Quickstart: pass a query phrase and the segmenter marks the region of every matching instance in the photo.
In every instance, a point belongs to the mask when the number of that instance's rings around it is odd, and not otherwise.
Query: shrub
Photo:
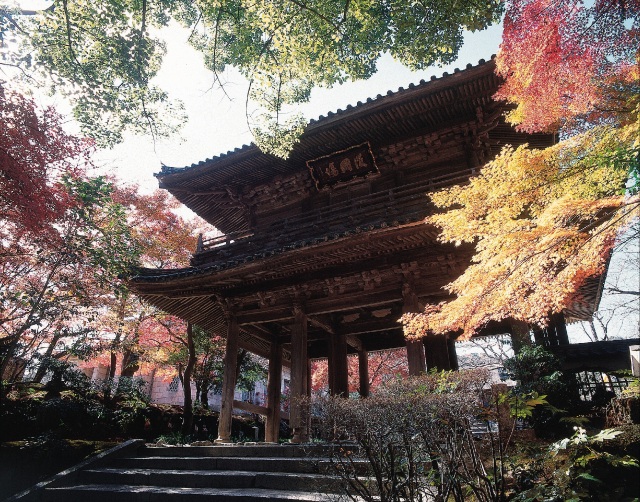
[[[585,405],[580,401],[577,391],[575,378],[560,371],[561,363],[557,356],[540,346],[525,346],[513,357],[505,360],[504,366],[511,378],[520,382],[515,391],[521,395],[530,395],[534,393],[546,397],[547,403],[534,409],[529,420],[539,437],[547,437],[554,438],[561,437],[570,432],[572,426],[580,419],[567,417],[569,409],[574,413],[580,413],[586,411]]]
[[[638,500],[639,490],[637,480],[640,473],[638,459],[630,455],[622,453],[614,453],[607,451],[607,445],[616,439],[623,431],[606,429],[589,436],[584,428],[576,427],[573,437],[563,439],[553,444],[548,453],[548,458],[554,462],[552,473],[546,483],[539,483],[514,497],[516,501],[554,500],[578,501],[582,500],[615,501],[625,501]]]
[[[336,445],[332,452],[332,462],[336,472],[344,480],[345,490],[351,499],[388,501],[467,500],[494,501],[505,500],[507,489],[505,470],[507,447],[515,422],[506,400],[498,394],[484,391],[489,375],[481,369],[461,372],[441,372],[393,382],[384,387],[375,395],[366,399],[321,398],[312,404],[312,415],[317,418],[315,427],[320,435]],[[473,417],[481,417],[485,425],[485,442],[474,438]]]

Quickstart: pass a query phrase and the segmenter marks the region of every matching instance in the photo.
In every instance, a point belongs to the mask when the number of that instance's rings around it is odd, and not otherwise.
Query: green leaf
[[[586,473],[582,473],[578,475],[575,477],[587,480],[593,482],[597,483],[602,484],[602,481],[590,474]]]
[[[606,440],[612,440],[623,432],[615,429],[603,429],[599,433],[589,438],[593,441],[598,442],[602,442]]]

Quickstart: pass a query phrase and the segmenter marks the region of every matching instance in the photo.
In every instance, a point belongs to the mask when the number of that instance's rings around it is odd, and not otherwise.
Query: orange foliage
[[[177,215],[174,210],[180,207],[180,203],[167,192],[163,190],[157,190],[150,194],[140,194],[136,185],[131,186],[118,186],[113,196],[114,200],[128,208],[127,217],[134,236],[142,249],[142,265],[157,268],[166,268],[188,266],[191,253],[195,251],[198,233],[204,232],[209,225],[198,217],[188,220]]]
[[[440,333],[462,330],[464,340],[492,320],[512,318],[543,326],[550,313],[562,311],[574,302],[578,290],[588,278],[603,273],[607,258],[620,229],[639,214],[639,198],[622,196],[629,169],[640,147],[637,123],[621,129],[600,127],[543,150],[506,149],[466,186],[458,186],[433,195],[434,204],[448,211],[430,217],[428,221],[442,228],[441,240],[445,242],[476,242],[476,252],[472,263],[461,277],[446,287],[457,298],[437,306],[430,305],[424,313],[404,315],[402,319],[407,338],[420,338],[432,332]]]
[[[403,315],[402,320],[407,338],[461,330],[465,339],[490,322],[509,318],[543,326],[551,313],[559,312],[573,304],[586,280],[602,273],[620,230],[638,215],[638,160],[640,156],[640,73],[638,68],[640,40],[640,1],[597,0],[590,5],[578,0],[509,0],[506,10],[503,39],[497,59],[497,71],[505,80],[496,96],[515,105],[506,118],[519,129],[528,132],[561,130],[562,142],[541,151],[507,147],[466,186],[448,189],[431,197],[436,206],[448,210],[427,219],[442,229],[441,242],[475,243],[477,251],[465,273],[445,288],[456,298],[450,302],[428,306],[424,313]],[[629,178],[635,185],[624,191]]]

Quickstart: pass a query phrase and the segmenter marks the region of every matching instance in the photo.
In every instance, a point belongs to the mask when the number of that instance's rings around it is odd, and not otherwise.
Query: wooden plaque
[[[350,148],[308,161],[306,163],[309,169],[318,189],[338,183],[347,181],[357,177],[364,177],[371,173],[379,172],[368,142]]]

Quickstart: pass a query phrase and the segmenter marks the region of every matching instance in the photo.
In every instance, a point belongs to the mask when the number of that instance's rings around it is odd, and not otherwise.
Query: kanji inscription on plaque
[[[317,188],[321,188],[350,180],[356,177],[364,177],[371,173],[378,172],[373,155],[371,151],[369,143],[364,143],[344,150],[311,160],[307,161],[307,165],[316,184]]]

